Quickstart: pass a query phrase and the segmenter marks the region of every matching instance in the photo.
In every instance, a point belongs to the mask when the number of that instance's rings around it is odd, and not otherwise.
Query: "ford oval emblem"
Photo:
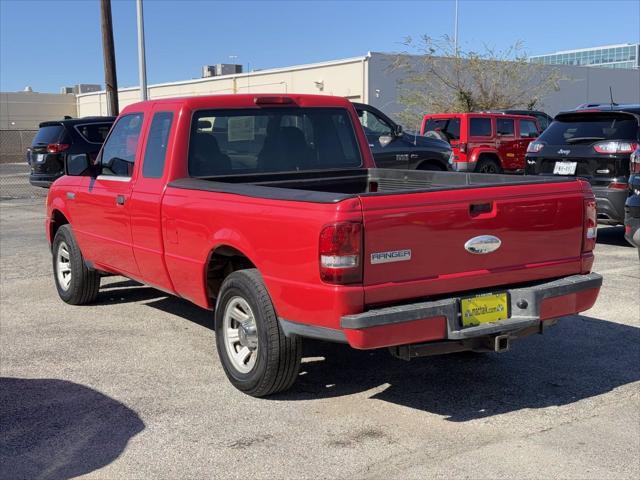
[[[473,254],[485,254],[493,252],[498,249],[501,245],[501,240],[495,236],[489,235],[483,235],[472,238],[465,243],[464,248],[469,252]]]

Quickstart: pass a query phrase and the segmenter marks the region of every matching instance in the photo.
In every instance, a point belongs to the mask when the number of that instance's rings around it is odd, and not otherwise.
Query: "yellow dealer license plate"
[[[505,291],[504,293],[486,294],[461,299],[460,303],[461,307],[462,323],[463,328],[475,326],[486,323],[496,322],[506,320],[509,316],[508,299],[508,295]]]

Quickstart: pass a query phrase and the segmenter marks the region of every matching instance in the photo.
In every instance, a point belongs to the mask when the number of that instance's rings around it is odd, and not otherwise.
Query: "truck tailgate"
[[[398,193],[361,196],[364,225],[364,271],[365,303],[369,305],[496,286],[580,273],[583,226],[584,195],[582,181],[556,183],[485,186],[415,193]],[[491,253],[472,253],[465,248],[466,243],[482,235],[495,236],[502,244]]]

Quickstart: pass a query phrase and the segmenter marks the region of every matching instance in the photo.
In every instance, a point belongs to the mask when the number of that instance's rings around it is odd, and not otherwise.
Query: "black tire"
[[[431,161],[428,161],[424,162],[418,166],[417,170],[424,171],[446,171],[446,168],[441,165],[438,163]]]
[[[53,241],[52,256],[54,279],[59,296],[65,302],[72,305],[82,305],[94,301],[98,293],[100,286],[100,276],[97,271],[87,268],[84,259],[69,225],[63,225],[57,231]],[[69,285],[65,285],[60,281],[58,257],[61,251],[65,249],[68,258],[70,277]]]
[[[286,337],[280,327],[275,310],[260,274],[255,268],[232,272],[224,281],[221,287],[215,311],[215,326],[217,351],[226,375],[232,384],[241,391],[253,397],[262,397],[286,390],[291,387],[297,378],[301,362],[302,350],[301,338],[297,336]],[[227,346],[224,331],[224,317],[227,305],[238,297],[247,302],[255,319],[258,344],[255,362],[250,372],[243,373],[235,366]]]
[[[475,171],[479,173],[485,173],[498,174],[503,172],[502,168],[497,160],[492,158],[481,158],[477,163]]]

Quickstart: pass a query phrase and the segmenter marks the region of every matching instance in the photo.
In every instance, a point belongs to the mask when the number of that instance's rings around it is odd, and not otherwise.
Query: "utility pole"
[[[139,84],[140,82],[140,99],[143,101],[147,100],[148,96],[147,86],[146,71],[145,41],[144,36],[144,28],[143,9],[142,0],[136,0],[137,12],[137,22],[138,44]]]
[[[114,116],[119,114],[118,95],[115,56],[112,24],[111,5],[110,0],[101,0],[101,24],[105,80],[105,87],[107,99],[107,113]]]

